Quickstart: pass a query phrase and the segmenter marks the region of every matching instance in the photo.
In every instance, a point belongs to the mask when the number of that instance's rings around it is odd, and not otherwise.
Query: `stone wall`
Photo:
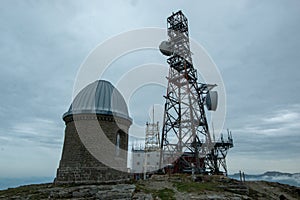
[[[82,114],[64,117],[64,120],[66,124],[63,150],[56,178],[54,183],[96,183],[114,180],[127,179],[127,173],[125,172],[127,168],[128,132],[129,126],[131,125],[131,121],[121,118],[109,115]],[[120,149],[126,151],[121,151],[117,154],[115,148],[108,148],[107,143],[101,143],[97,138],[99,135],[99,126],[111,143],[110,146],[117,144],[117,134],[120,134]],[[113,164],[108,166],[99,161],[100,159],[95,159],[103,156],[109,156]],[[89,141],[90,145],[85,145],[85,140]],[[86,149],[90,147],[90,150]],[[113,165],[114,169],[111,166]]]

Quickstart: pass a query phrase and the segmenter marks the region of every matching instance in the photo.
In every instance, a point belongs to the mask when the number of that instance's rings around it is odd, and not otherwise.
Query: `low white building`
[[[159,168],[160,152],[158,151],[146,151],[143,149],[132,149],[132,163],[131,168],[132,166],[131,172],[135,174],[150,173],[158,170]]]

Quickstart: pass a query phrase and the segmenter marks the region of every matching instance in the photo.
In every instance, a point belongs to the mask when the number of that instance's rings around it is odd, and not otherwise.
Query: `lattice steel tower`
[[[161,151],[160,168],[175,162],[180,162],[181,169],[195,167],[196,172],[200,173],[205,171],[207,166],[215,166],[210,163],[214,161],[207,156],[214,147],[209,130],[204,108],[205,103],[205,99],[208,95],[209,91],[217,85],[202,84],[197,82],[197,72],[193,66],[190,48],[188,25],[188,20],[180,10],[167,18],[167,26],[168,40],[161,43],[160,48],[161,52],[168,57],[167,62],[170,66],[169,70],[167,92],[165,98],[166,99],[164,111],[163,126],[161,142]],[[188,154],[189,159],[185,159],[184,154]]]
[[[159,129],[159,124],[158,120],[155,124],[154,115],[154,107],[153,105],[152,118],[152,123],[147,122],[146,125],[145,145],[145,152],[155,151],[159,151],[160,146]]]

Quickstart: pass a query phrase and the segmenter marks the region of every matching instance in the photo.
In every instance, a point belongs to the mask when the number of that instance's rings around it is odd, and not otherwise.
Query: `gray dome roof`
[[[70,115],[77,114],[92,114],[90,113],[98,114],[113,115],[131,120],[128,114],[128,111],[126,103],[123,97],[119,91],[109,82],[104,80],[98,80],[88,85],[79,92],[74,99],[68,111],[63,116],[63,118]]]

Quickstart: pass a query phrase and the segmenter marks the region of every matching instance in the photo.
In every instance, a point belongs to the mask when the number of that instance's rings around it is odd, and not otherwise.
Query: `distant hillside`
[[[285,173],[274,171],[269,171],[267,172],[263,173],[265,174],[255,175],[245,174],[245,179],[250,181],[261,180],[273,182],[277,182],[294,186],[300,187],[300,173]],[[230,175],[228,176],[230,177],[239,180],[240,178],[239,174],[237,172],[236,174]]]

